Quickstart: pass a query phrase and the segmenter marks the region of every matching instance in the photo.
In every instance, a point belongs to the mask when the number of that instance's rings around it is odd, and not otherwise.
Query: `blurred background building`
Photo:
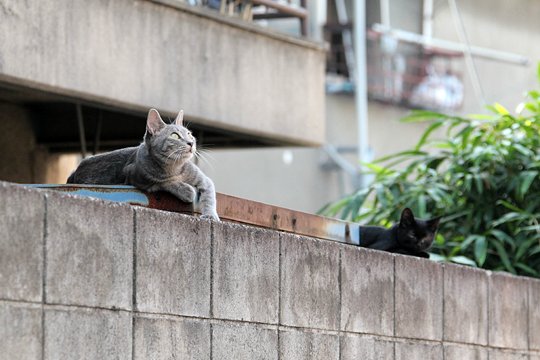
[[[355,190],[366,180],[359,171],[359,157],[366,161],[408,148],[418,140],[425,124],[404,124],[397,121],[415,107],[460,114],[483,111],[484,105],[497,101],[508,106],[516,106],[525,90],[536,87],[534,69],[540,56],[540,23],[540,2],[532,0],[507,1],[501,0],[309,0],[274,1],[270,0],[197,0],[20,1],[0,0],[0,179],[16,182],[63,183],[82,156],[126,146],[135,146],[142,140],[146,111],[153,106],[171,119],[181,107],[204,150],[200,166],[215,182],[220,192],[310,212]]]

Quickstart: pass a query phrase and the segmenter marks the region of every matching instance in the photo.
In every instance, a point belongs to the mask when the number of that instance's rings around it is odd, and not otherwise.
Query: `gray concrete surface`
[[[534,356],[530,357],[525,353],[515,352],[516,351],[499,350],[491,349],[489,352],[489,360],[533,360]]]
[[[367,333],[392,336],[394,331],[394,258],[378,251],[368,250],[350,246],[344,246],[341,250],[341,329],[347,331]]]
[[[302,332],[304,331],[289,330],[291,331],[280,331],[279,338],[279,344],[280,360],[339,360],[339,337],[336,335]]]
[[[488,323],[488,277],[485,271],[477,270],[466,267],[449,264],[445,264],[444,269],[444,327],[443,331],[445,340],[459,342],[484,345],[487,345]]]
[[[213,266],[213,316],[217,318],[230,319],[274,324],[278,322],[279,294],[279,234],[274,231],[269,231],[258,228],[226,223],[214,223]]]
[[[488,353],[487,349],[480,347],[476,347],[461,345],[452,344],[448,344],[444,346],[444,360],[465,360],[463,359],[471,360],[488,360]]]
[[[161,360],[178,359],[203,360],[210,359],[210,323],[190,319],[175,319],[153,318],[142,316],[137,316],[134,320],[134,359],[139,360],[144,360],[148,359]]]
[[[342,360],[374,359],[394,359],[394,343],[390,341],[359,335],[346,335],[341,338],[341,345],[340,355]]]
[[[138,311],[194,316],[201,316],[208,317],[210,313],[210,230],[210,223],[197,221],[193,217],[178,214],[142,209],[136,209],[136,307]]]
[[[334,330],[339,330],[339,310],[340,306],[339,285],[339,244],[286,234],[281,234],[281,310],[280,322],[286,325]]]
[[[30,2],[2,1],[0,15],[0,82],[36,88],[129,110],[146,111],[153,106],[171,115],[183,108],[187,119],[226,130],[236,130],[253,135],[300,144],[318,144],[324,142],[324,79],[325,53],[322,45],[266,31],[258,26],[187,6],[180,1],[150,1],[112,0],[93,2],[78,0],[35,0]]]
[[[132,305],[133,251],[133,209],[126,205],[118,205],[114,203],[73,197],[55,194],[47,199],[47,242],[46,255],[47,259],[46,272],[46,301],[55,304],[71,304],[109,308],[130,309]]]
[[[42,316],[41,306],[32,304],[19,304],[12,302],[4,302],[0,301],[0,357],[4,359],[17,360],[41,359]]]
[[[227,325],[217,324],[212,326],[212,359],[221,360],[249,360],[253,359],[262,360],[278,360],[278,339],[277,330],[267,329],[254,324],[246,325]]]
[[[45,202],[42,194],[19,187],[6,185],[5,183],[0,183],[0,299],[21,300],[41,302],[42,292],[43,254],[43,247],[45,212]]]
[[[436,343],[406,342],[399,342],[395,344],[395,360],[438,360],[443,359],[443,350],[441,345]]]
[[[437,340],[442,340],[443,290],[443,274],[441,265],[428,260],[406,256],[396,255],[395,262],[395,335],[404,337]]]
[[[22,262],[19,266],[6,266],[5,257],[0,264],[0,333],[0,358],[19,359],[133,359],[213,359],[236,360],[271,359],[390,360],[441,359],[444,354],[446,360],[498,360],[539,360],[540,352],[537,348],[538,280],[450,265],[363,249],[347,245],[229,223],[211,223],[189,216],[118,205],[0,183],[0,254],[9,254]],[[28,271],[41,257],[21,256],[24,252],[32,253],[32,246],[47,255],[36,271]],[[391,325],[375,326],[376,318],[388,323],[387,316],[395,320],[395,334]],[[482,343],[485,323],[490,341]],[[11,237],[15,237],[22,248],[15,247]],[[486,278],[488,311],[485,310]],[[395,299],[394,306],[388,306],[389,299]],[[41,297],[42,284],[47,296]]]
[[[534,280],[530,279],[529,282],[529,288],[528,293],[529,297],[528,301],[529,315],[528,313],[529,322],[529,332],[528,330],[529,338],[529,349],[540,351],[540,280]]]
[[[44,315],[44,335],[44,360],[62,360],[93,360],[97,359],[104,360],[128,360],[132,358],[131,314],[117,311],[93,309],[46,309]]]
[[[500,272],[492,272],[489,277],[489,345],[493,346],[517,349],[528,349],[528,337],[526,331],[515,331],[515,329],[526,329],[528,326],[528,302],[527,295],[528,281],[524,278],[519,277]],[[536,301],[533,306],[537,305]]]

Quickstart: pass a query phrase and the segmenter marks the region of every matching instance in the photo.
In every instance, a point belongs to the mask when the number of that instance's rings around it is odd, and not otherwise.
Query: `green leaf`
[[[437,121],[433,123],[424,131],[424,132],[420,139],[417,143],[415,147],[415,151],[419,151],[424,144],[425,146],[425,144],[432,132],[439,128],[440,127],[445,123],[441,121]]]
[[[496,204],[501,205],[517,213],[520,213],[524,211],[509,202],[505,200],[498,200],[496,203]]]
[[[537,271],[534,269],[523,263],[517,263],[516,262],[515,267],[520,269],[524,271],[526,273],[533,276],[538,277],[539,275],[538,271]]]
[[[438,119],[443,119],[450,118],[450,116],[440,113],[431,111],[421,110],[413,110],[410,114],[405,117],[401,119],[401,122],[407,123],[412,122],[421,122],[430,121]]]
[[[507,253],[503,246],[497,241],[493,241],[492,244],[496,249],[497,253],[499,256],[504,266],[507,270],[508,271],[514,274],[516,274],[516,270],[515,269],[511,264]]]
[[[494,103],[493,107],[496,111],[498,113],[501,115],[509,115],[509,111],[503,106],[499,103]]]
[[[519,188],[519,195],[522,199],[525,194],[526,194],[530,187],[532,183],[538,174],[538,171],[525,171],[521,173],[519,177],[520,177],[522,181]]]
[[[491,229],[488,233],[492,235],[499,240],[504,243],[504,242],[508,244],[509,246],[514,247],[515,247],[515,242],[513,238],[511,237],[506,233],[500,230],[496,229]]]
[[[483,265],[486,259],[487,254],[488,244],[486,239],[485,236],[477,236],[475,240],[475,245],[474,252],[476,261],[480,267]]]
[[[474,260],[472,260],[464,256],[454,256],[449,259],[452,262],[460,264],[467,265],[471,266],[476,267],[477,265]]]

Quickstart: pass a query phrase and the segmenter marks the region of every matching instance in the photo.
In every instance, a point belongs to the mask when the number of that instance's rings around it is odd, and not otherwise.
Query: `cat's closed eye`
[[[181,138],[179,134],[174,132],[169,136],[172,138],[178,140]]]

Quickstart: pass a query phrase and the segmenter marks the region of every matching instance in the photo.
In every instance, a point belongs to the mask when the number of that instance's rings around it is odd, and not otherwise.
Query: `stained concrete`
[[[449,264],[445,264],[444,269],[444,336],[445,340],[465,343],[487,345],[488,323],[488,277],[485,271],[478,270],[467,267]]]
[[[0,82],[41,89],[87,101],[91,101],[127,110],[145,112],[152,106],[170,115],[182,109],[189,120],[224,130],[235,130],[248,134],[295,144],[321,144],[324,140],[324,88],[325,54],[323,45],[273,33],[255,25],[221,16],[210,10],[187,6],[180,1],[154,1],[110,0],[91,2],[80,0],[41,0],[29,2],[7,1],[0,2]]]
[[[213,280],[213,315],[218,318],[269,323],[278,323],[279,291],[279,234],[275,232],[236,224],[217,223],[214,225],[213,266],[214,275]]]
[[[361,335],[348,335],[341,337],[341,350],[340,352],[342,360],[374,359],[394,359],[394,342]]]
[[[286,325],[334,330],[339,329],[339,310],[340,306],[339,285],[339,244],[286,234],[281,234],[281,241],[281,323]]]
[[[93,360],[97,359],[104,360],[132,360],[131,314],[124,312],[94,309],[51,309],[45,310],[44,329],[44,360],[51,360],[61,359],[68,360]]]
[[[395,335],[411,338],[417,338],[433,340],[442,340],[443,308],[443,274],[441,265],[431,261],[407,256],[396,255],[395,264]]]
[[[40,307],[36,305],[10,303],[0,301],[0,355],[3,359],[18,360],[31,360],[29,359],[41,360],[42,318],[42,312]]]
[[[137,316],[134,321],[134,360],[144,360],[148,359],[161,360],[177,359],[202,360],[210,359],[210,324],[206,322],[189,319],[159,318],[154,318],[142,316]]]
[[[419,359],[480,360],[539,360],[536,332],[538,280],[453,265],[445,265],[425,260],[356,248],[348,245],[230,223],[212,223],[190,216],[137,208],[0,183],[0,257],[0,278],[9,280],[0,286],[0,354],[16,359],[136,359],[157,358],[262,360],[315,359],[346,360],[367,359],[412,360]],[[393,328],[376,324],[376,318],[386,319],[392,311],[386,301],[393,296],[395,300],[395,333],[378,334]],[[483,329],[487,322],[490,342],[481,345]],[[488,319],[485,315],[486,276],[488,285]],[[11,257],[21,262],[20,266],[12,266]],[[264,283],[264,291],[252,285]]]
[[[426,343],[407,341],[409,342],[396,343],[395,354],[394,360],[438,360],[443,359],[443,350],[441,344],[431,343]]]
[[[260,360],[278,360],[278,339],[277,330],[268,329],[254,324],[231,325],[217,324],[212,326],[212,359],[221,360],[251,360],[255,359]]]
[[[488,349],[481,347],[477,347],[462,345],[453,344],[449,344],[444,346],[444,360],[461,360],[465,359],[470,360],[488,360]]]
[[[341,255],[342,259],[341,264],[341,330],[393,336],[394,326],[394,261],[393,257],[381,252],[350,246],[343,246]]]
[[[208,317],[210,313],[210,230],[210,222],[201,222],[190,216],[143,209],[136,209],[136,308],[140,311],[195,316],[203,316]]]
[[[42,194],[21,187],[0,183],[0,299],[35,301],[41,301],[42,291],[44,226],[45,216],[45,202]]]
[[[528,304],[527,293],[528,283],[525,278],[514,276],[505,273],[493,272],[489,277],[489,346],[506,347],[516,349],[528,349],[528,339],[526,331],[515,331],[515,329],[528,328]]]
[[[134,229],[133,222],[133,209],[126,205],[64,195],[54,194],[47,195],[46,284],[46,301],[55,304],[71,304],[109,308],[132,309],[133,250]]]
[[[311,333],[300,331],[292,330],[290,331],[280,331],[279,342],[280,360],[339,360],[339,337],[335,335]]]

